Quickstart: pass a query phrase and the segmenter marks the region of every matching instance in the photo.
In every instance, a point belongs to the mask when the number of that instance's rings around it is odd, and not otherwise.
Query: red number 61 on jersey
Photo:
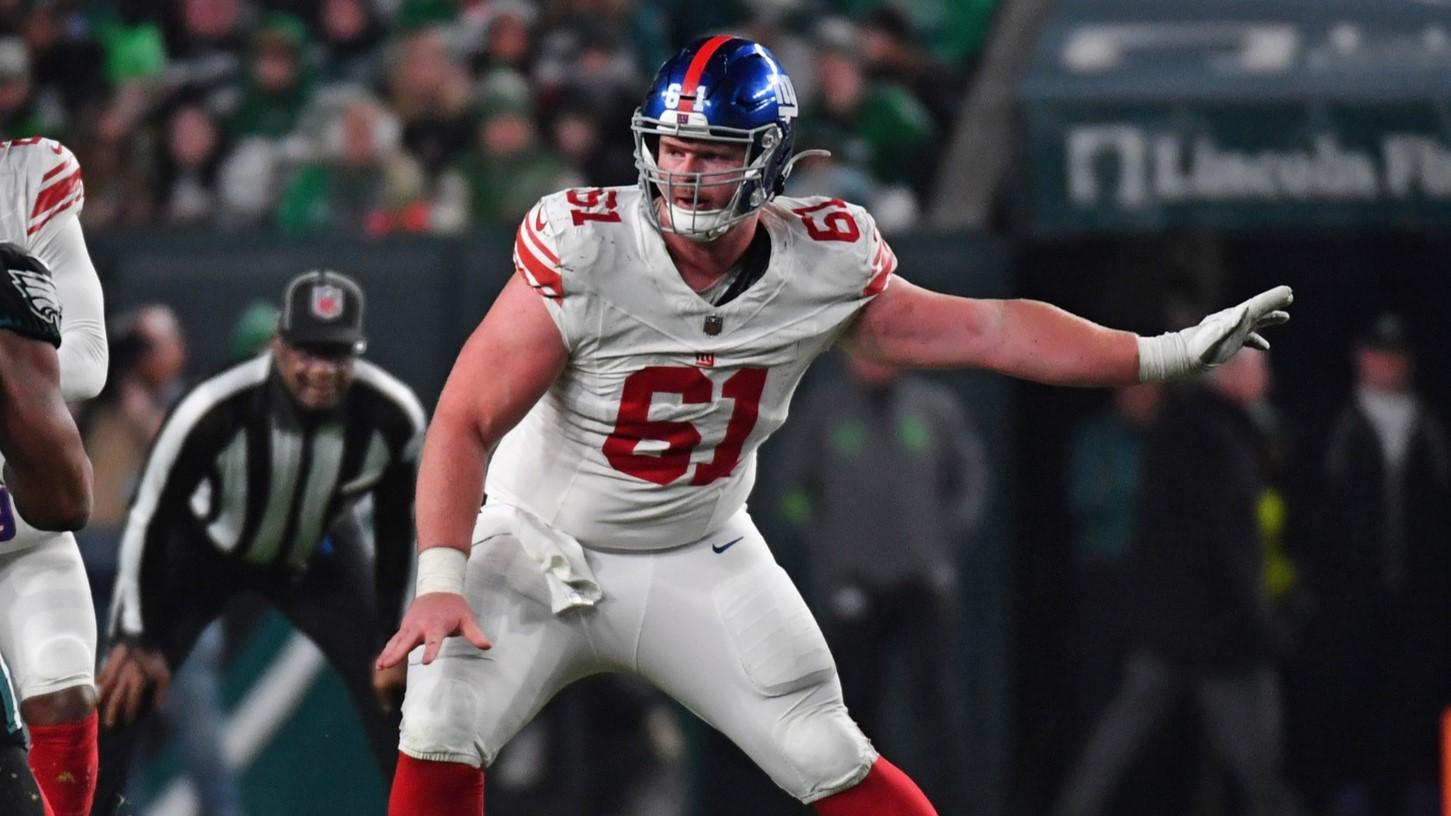
[[[651,403],[656,394],[678,394],[684,404],[703,404],[715,401],[714,382],[698,368],[682,366],[651,366],[631,374],[625,381],[615,428],[603,445],[603,451],[610,465],[621,472],[664,486],[683,476],[689,470],[691,454],[703,439],[700,432],[692,423],[649,419]],[[752,367],[739,370],[724,382],[721,389],[721,398],[733,400],[734,404],[724,436],[710,461],[699,463],[689,484],[703,486],[729,475],[738,463],[744,443],[757,422],[767,369]],[[666,442],[666,448],[658,454],[637,453],[636,448],[644,439]]]

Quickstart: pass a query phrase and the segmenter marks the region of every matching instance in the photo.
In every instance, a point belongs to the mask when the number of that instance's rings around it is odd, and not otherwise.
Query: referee
[[[97,813],[112,814],[120,803],[140,717],[162,692],[202,631],[235,595],[250,592],[263,596],[319,647],[345,682],[385,780],[391,778],[398,736],[397,696],[404,672],[373,672],[372,659],[399,623],[414,550],[412,519],[415,471],[425,423],[423,408],[408,386],[358,356],[364,351],[362,290],[350,279],[332,271],[310,271],[286,285],[278,331],[267,352],[230,367],[195,386],[176,405],[150,448],[122,538],[109,628],[113,645],[99,679],[103,728]],[[355,505],[371,494],[375,556],[354,537],[333,528],[354,528]]]

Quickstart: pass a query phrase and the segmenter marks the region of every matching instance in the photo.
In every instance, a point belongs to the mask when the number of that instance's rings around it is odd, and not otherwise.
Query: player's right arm
[[[58,352],[49,342],[0,328],[0,422],[0,451],[5,452],[4,480],[20,516],[34,528],[53,531],[82,529],[89,519],[92,502],[92,468],[74,422],[61,396]]]
[[[418,594],[398,630],[376,661],[379,669],[395,665],[419,644],[425,644],[423,663],[431,663],[446,636],[462,635],[478,648],[489,648],[489,642],[477,626],[461,592],[463,571],[471,546],[472,531],[483,497],[484,481],[489,455],[504,434],[521,420],[564,370],[570,355],[542,297],[522,275],[514,275],[462,349],[447,380],[425,437],[416,490],[415,511],[420,552]]]

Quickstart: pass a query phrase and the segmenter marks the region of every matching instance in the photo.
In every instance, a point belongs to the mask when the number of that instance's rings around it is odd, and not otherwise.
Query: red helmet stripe
[[[689,64],[681,89],[681,97],[678,110],[684,112],[693,111],[694,99],[701,75],[710,59],[720,47],[734,38],[728,35],[717,35],[706,41]]]

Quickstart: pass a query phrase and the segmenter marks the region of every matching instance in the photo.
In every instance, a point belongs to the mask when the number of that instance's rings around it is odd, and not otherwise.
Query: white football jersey
[[[60,360],[62,393],[69,402],[94,397],[104,383],[107,355],[100,282],[87,253],[77,219],[85,199],[80,164],[70,150],[52,139],[36,137],[0,142],[0,195],[5,203],[0,218],[0,241],[16,244],[45,264],[52,274],[62,313]],[[0,553],[35,545],[56,535],[32,529],[15,512],[8,493],[0,493]]]
[[[565,371],[519,425],[505,436],[491,458],[486,487],[489,498],[519,506],[592,548],[623,550],[664,549],[697,541],[720,526],[743,506],[755,480],[755,451],[787,418],[789,401],[808,365],[837,339],[857,312],[889,284],[897,262],[864,209],[831,198],[777,198],[760,211],[771,242],[770,262],[762,276],[730,302],[716,307],[700,297],[680,278],[661,236],[645,217],[643,193],[636,187],[565,191],[544,198],[528,213],[516,236],[515,270],[543,296],[571,356]]]

